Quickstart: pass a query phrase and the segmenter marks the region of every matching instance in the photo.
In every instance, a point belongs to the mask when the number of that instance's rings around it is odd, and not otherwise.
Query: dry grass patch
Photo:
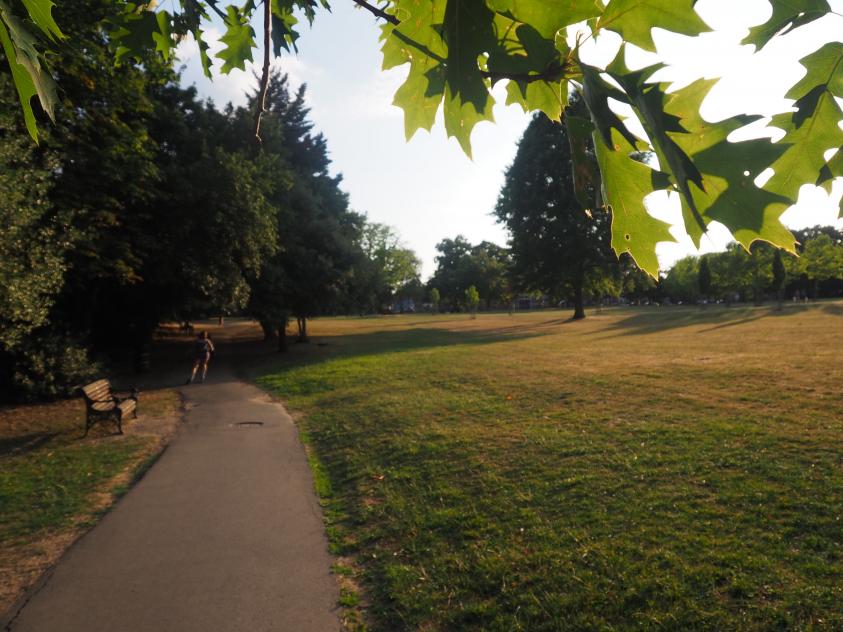
[[[141,393],[138,418],[124,423],[124,436],[114,434],[114,424],[96,424],[87,437],[83,437],[85,414],[84,402],[77,399],[44,404],[13,407],[0,410],[0,574],[4,578],[0,588],[0,613],[9,608],[44,571],[56,562],[69,545],[96,522],[160,452],[175,432],[179,421],[180,398],[177,392],[169,389]]]

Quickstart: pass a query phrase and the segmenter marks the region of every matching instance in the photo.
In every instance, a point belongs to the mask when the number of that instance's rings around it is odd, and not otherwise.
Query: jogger
[[[205,382],[210,359],[215,350],[214,346],[208,335],[207,331],[202,331],[198,336],[195,345],[195,356],[191,374],[187,382],[188,385],[195,381],[198,369],[201,367],[202,371],[201,378],[201,382]]]

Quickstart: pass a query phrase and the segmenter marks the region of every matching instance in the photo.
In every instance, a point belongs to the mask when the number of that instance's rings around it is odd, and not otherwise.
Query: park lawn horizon
[[[843,627],[843,403],[840,396],[842,302],[806,306],[674,308],[611,309],[573,323],[564,312],[464,315],[411,315],[390,317],[316,319],[310,327],[318,345],[300,345],[257,380],[294,411],[311,454],[333,552],[353,561],[372,628],[440,630],[679,629],[833,629]]]

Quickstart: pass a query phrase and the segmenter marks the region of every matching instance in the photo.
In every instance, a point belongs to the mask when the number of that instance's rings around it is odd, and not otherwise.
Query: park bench
[[[78,389],[78,393],[86,402],[86,418],[85,437],[96,422],[111,419],[116,423],[118,431],[122,435],[122,420],[132,412],[137,419],[138,390],[134,388],[129,396],[120,396],[116,395],[107,379],[100,379]]]

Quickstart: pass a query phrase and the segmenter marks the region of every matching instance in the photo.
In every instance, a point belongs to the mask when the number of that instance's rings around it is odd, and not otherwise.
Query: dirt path
[[[152,630],[189,632],[195,630],[328,632],[340,628],[337,610],[338,590],[329,570],[331,562],[311,475],[295,426],[283,408],[254,387],[235,379],[228,367],[216,365],[206,384],[183,387],[188,409],[185,426],[158,462],[102,522],[73,546],[7,626],[8,631],[119,631]]]

